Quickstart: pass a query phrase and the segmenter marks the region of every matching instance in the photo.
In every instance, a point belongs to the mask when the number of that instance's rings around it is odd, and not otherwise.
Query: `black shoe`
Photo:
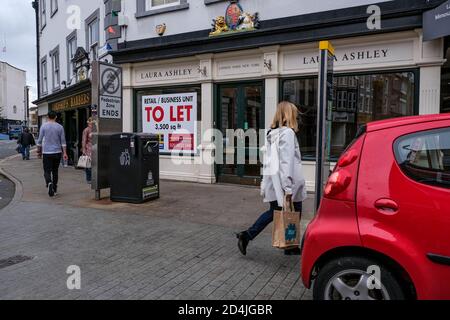
[[[49,183],[48,186],[48,194],[51,198],[52,197],[55,195],[55,191],[53,185],[53,183]]]
[[[241,253],[245,256],[247,252],[246,250],[250,240],[247,232],[240,232],[242,233],[236,234],[236,237],[239,239],[238,243],[238,247]]]
[[[299,255],[297,256],[301,255],[301,251],[300,248],[297,247],[297,248],[285,250],[284,253],[286,255],[290,255],[288,256],[295,255]]]

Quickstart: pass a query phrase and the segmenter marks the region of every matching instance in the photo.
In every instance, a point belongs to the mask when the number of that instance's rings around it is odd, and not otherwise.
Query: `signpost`
[[[317,161],[316,170],[315,203],[315,213],[319,209],[323,191],[329,175],[330,167],[331,130],[333,109],[333,74],[335,55],[333,45],[328,41],[321,41],[320,44],[319,87],[318,92],[317,136],[316,161]]]
[[[102,134],[120,133],[123,129],[123,125],[122,116],[123,112],[122,79],[122,68],[115,65],[97,61],[92,62],[92,117],[94,121],[93,134],[92,163],[92,188],[95,192],[95,199],[100,200],[100,189],[109,188],[109,156],[108,143],[102,143]]]

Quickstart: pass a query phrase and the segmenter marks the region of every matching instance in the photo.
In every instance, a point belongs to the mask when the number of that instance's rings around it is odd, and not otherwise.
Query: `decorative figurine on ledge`
[[[220,16],[215,19],[213,19],[213,28],[211,34],[210,32],[210,36],[215,36],[229,31],[229,29],[225,21],[225,17],[224,16]]]
[[[251,30],[258,29],[259,27],[259,14],[257,13],[256,12],[253,16],[248,13],[244,13],[240,16],[239,21],[239,25],[237,26],[237,30]]]
[[[213,28],[209,36],[216,36],[230,33],[255,30],[260,28],[259,14],[255,13],[254,15],[244,12],[242,7],[237,0],[232,0],[228,6],[226,10],[226,16],[220,16],[213,20]]]

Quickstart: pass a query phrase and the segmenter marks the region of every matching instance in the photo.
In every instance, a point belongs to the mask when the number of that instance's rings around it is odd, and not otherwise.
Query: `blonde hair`
[[[278,104],[275,116],[272,123],[271,128],[274,129],[281,127],[287,127],[292,129],[296,132],[300,131],[299,130],[297,117],[299,112],[297,107],[293,104],[287,101],[283,101]]]
[[[91,117],[89,117],[87,121],[88,124],[93,123],[93,118]]]

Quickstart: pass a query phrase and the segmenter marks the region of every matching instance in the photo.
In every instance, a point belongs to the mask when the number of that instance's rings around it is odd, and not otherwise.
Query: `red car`
[[[450,114],[400,118],[370,123],[361,129],[356,138],[339,160],[327,183],[318,213],[308,227],[304,237],[302,251],[302,278],[306,287],[310,288],[314,279],[313,297],[318,300],[392,300],[415,299],[450,299]]]

